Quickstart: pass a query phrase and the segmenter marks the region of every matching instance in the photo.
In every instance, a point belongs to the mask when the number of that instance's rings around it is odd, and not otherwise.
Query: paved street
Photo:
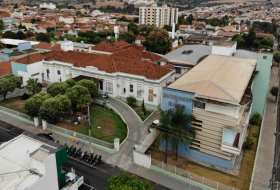
[[[92,189],[88,186],[91,186],[95,188],[93,189],[99,189],[101,190],[105,188],[107,184],[108,179],[114,175],[123,173],[130,174],[130,173],[124,171],[117,168],[104,163],[103,162],[94,167],[78,160],[79,159],[68,158],[67,164],[63,165],[63,170],[68,172],[71,171],[72,166],[75,170],[77,175],[82,176],[84,176],[85,180],[85,185],[80,189]],[[0,121],[0,142],[3,142],[8,141],[24,132],[25,131],[21,129],[10,125],[2,121]],[[167,190],[167,188],[163,187],[152,182],[151,181],[151,186],[156,190]]]

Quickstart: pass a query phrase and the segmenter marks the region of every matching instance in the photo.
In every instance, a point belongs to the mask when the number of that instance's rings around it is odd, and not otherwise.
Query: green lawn
[[[121,143],[125,138],[127,134],[127,129],[126,125],[119,116],[112,111],[106,108],[105,111],[105,115],[104,112],[104,108],[100,106],[95,106],[90,108],[91,122],[92,129],[91,130],[91,136],[96,138],[107,142],[112,143],[115,138],[120,138]],[[80,125],[76,125],[67,123],[58,123],[57,125],[79,133],[88,135],[89,133],[87,125],[87,121],[83,121]]]
[[[1,101],[0,102],[0,106],[2,106],[16,111],[26,114],[26,110],[24,109],[24,105],[26,100],[22,100],[21,97],[18,97],[14,98],[8,99]]]

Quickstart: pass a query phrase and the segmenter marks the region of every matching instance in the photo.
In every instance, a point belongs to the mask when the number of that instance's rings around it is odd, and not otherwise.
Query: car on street
[[[38,133],[37,135],[41,137],[49,140],[54,141],[54,139],[52,135],[52,133]]]

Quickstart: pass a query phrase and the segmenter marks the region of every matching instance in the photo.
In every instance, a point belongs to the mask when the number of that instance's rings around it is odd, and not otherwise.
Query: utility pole
[[[90,117],[90,111],[89,107],[90,103],[86,104],[88,105],[88,120],[89,124],[88,122],[89,137],[89,144],[90,150],[92,153],[91,142],[91,130]]]

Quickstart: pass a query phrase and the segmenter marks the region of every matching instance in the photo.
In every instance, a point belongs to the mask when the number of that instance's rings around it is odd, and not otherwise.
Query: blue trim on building
[[[0,54],[0,59],[4,59],[4,62],[9,61],[9,55],[5,54]]]
[[[163,111],[168,110],[172,108],[175,108],[175,105],[179,104],[180,105],[184,105],[186,108],[186,113],[188,114],[192,114],[193,101],[192,99],[195,95],[192,93],[190,93],[182,91],[166,88],[163,88],[162,91],[162,102],[161,107]]]
[[[21,42],[23,43],[19,43],[18,46],[18,50],[21,51],[29,49],[31,49],[31,42]]]
[[[11,62],[12,69],[12,73],[17,76],[18,76],[18,71],[28,72],[27,65],[14,62]]]

